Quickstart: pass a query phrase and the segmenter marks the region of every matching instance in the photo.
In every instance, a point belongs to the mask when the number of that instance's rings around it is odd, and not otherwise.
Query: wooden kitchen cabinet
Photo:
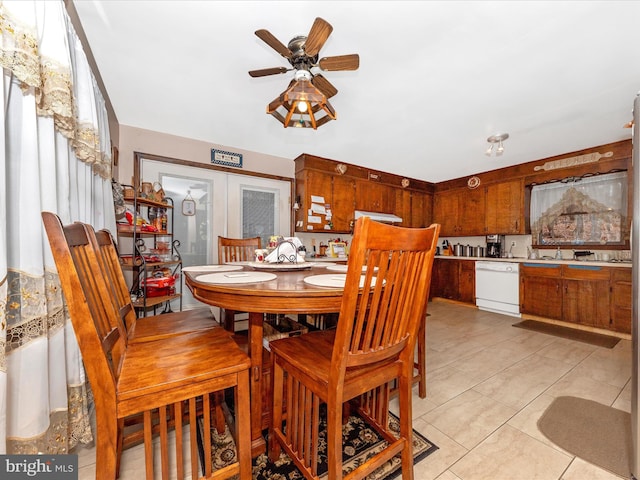
[[[457,236],[462,234],[459,231],[460,227],[459,222],[459,215],[458,211],[459,195],[457,191],[446,191],[436,193],[433,206],[434,212],[434,221],[440,224],[441,226],[440,236]]]
[[[348,232],[353,229],[355,197],[355,182],[352,178],[341,176],[333,176],[332,181],[332,210],[333,216],[332,220],[333,226],[333,230],[341,232]]]
[[[568,322],[599,328],[610,329],[610,268],[590,265],[563,265],[562,272],[563,281],[562,320]]]
[[[388,185],[377,183],[377,180],[367,180],[356,180],[356,194],[355,209],[357,210],[386,213],[396,213],[396,189]]]
[[[611,329],[618,332],[631,333],[632,308],[632,272],[631,268],[611,268],[611,288],[610,307]]]
[[[600,329],[611,330],[623,333],[631,333],[631,269],[620,267],[609,267],[596,265],[554,264],[545,264],[525,263],[520,266],[520,313],[543,317]]]
[[[485,234],[524,234],[524,188],[523,179],[509,181],[492,184],[485,187]]]
[[[562,281],[562,269],[560,264],[535,264],[522,264],[520,267],[520,312],[552,319],[561,320],[563,313],[562,302],[563,298]]]
[[[459,294],[457,300],[467,303],[475,304],[475,261],[471,260],[459,260],[460,265],[459,270]]]
[[[447,259],[439,258],[435,258],[432,273],[432,281],[430,289],[430,298],[438,297],[468,303],[475,303],[475,261],[471,260],[462,260],[451,258]]]
[[[432,217],[433,195],[424,192],[416,191],[412,191],[410,194],[410,215],[406,216],[410,219],[410,223],[408,226],[416,228],[422,228],[427,227],[432,224]]]
[[[438,192],[435,196],[433,209],[434,213],[434,220],[442,225],[441,236],[468,236],[492,234],[524,234],[524,187],[522,179],[509,181],[496,183],[474,189],[455,189]]]
[[[295,232],[352,233],[356,210],[393,214],[400,216],[403,220],[400,226],[423,227],[431,224],[431,210],[434,186],[427,182],[403,177],[389,173],[373,171],[363,167],[322,158],[307,154],[303,154],[295,159],[295,197],[300,207],[295,213]],[[321,213],[311,212],[316,221],[309,222],[309,212],[312,196],[321,197],[325,200],[323,206],[331,209],[331,218]]]
[[[441,224],[441,236],[464,236],[483,235],[486,233],[485,222],[485,190],[481,188],[475,189],[462,189],[439,192],[436,195],[434,201],[434,221]]]

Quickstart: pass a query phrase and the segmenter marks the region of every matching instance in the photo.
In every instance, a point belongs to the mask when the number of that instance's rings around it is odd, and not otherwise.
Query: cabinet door
[[[589,280],[563,279],[564,292],[563,299],[563,320],[569,322],[600,328],[610,329],[610,314],[609,301],[610,289],[608,280]]]
[[[453,259],[435,259],[433,268],[431,289],[430,292],[430,297],[438,297],[450,299],[455,299],[458,297],[459,283],[459,269],[460,261]]]
[[[482,187],[475,189],[467,189],[458,191],[458,212],[459,222],[458,235],[483,235],[486,233],[485,220],[485,191]]]
[[[355,183],[353,179],[341,176],[334,176],[332,188],[332,205],[331,203],[333,231],[345,232],[349,232],[353,230],[352,222],[354,221],[355,199]]]
[[[395,188],[395,209],[394,213],[402,218],[402,222],[397,225],[405,227],[412,227],[412,213],[411,192],[400,188]]]
[[[524,234],[524,188],[522,180],[515,180],[486,186],[486,217],[485,221],[487,234]]]
[[[562,273],[563,277],[563,320],[569,322],[600,328],[610,329],[610,268],[591,265],[563,265]]]
[[[475,303],[475,261],[469,260],[460,260],[459,283],[458,296],[457,300],[467,303]]]
[[[382,184],[367,180],[356,180],[356,209],[360,210],[387,213],[395,213],[395,205],[396,195],[395,188],[388,185]]]
[[[631,333],[632,305],[632,273],[630,268],[617,268],[611,268],[611,328],[616,331],[626,333]]]
[[[412,191],[410,195],[410,227],[421,228],[428,227],[432,222],[432,217],[431,213],[432,209],[433,198],[431,194],[416,191]]]
[[[521,313],[526,313],[543,317],[561,320],[563,311],[562,308],[563,298],[561,272],[560,265],[552,265],[550,266],[522,266],[520,274],[520,307]]]
[[[454,191],[448,191],[444,192],[436,193],[434,200],[434,217],[433,221],[441,224],[440,236],[455,236],[459,235],[458,230],[458,194]]]
[[[325,231],[324,227],[327,223],[324,215],[318,215],[321,219],[321,223],[307,223],[307,211],[311,205],[311,196],[321,196],[325,199],[325,204],[334,209],[332,194],[332,175],[310,169],[306,174],[305,194],[306,196],[303,203],[306,207],[303,212],[304,219],[304,231]],[[313,229],[308,229],[309,225]]]

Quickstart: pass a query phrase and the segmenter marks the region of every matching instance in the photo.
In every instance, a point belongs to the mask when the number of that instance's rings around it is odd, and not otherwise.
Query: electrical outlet
[[[512,241],[511,243],[511,247],[516,247],[516,241]]]

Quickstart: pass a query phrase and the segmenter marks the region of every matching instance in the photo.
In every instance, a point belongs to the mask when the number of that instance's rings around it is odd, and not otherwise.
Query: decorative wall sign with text
[[[243,158],[242,154],[224,151],[216,149],[211,149],[211,163],[226,166],[242,168]]]

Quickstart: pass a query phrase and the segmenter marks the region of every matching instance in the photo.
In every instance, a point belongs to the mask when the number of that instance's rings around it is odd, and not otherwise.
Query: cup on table
[[[255,255],[255,261],[258,262],[264,262],[265,260],[265,254],[264,250],[260,249],[256,249],[254,253]]]

